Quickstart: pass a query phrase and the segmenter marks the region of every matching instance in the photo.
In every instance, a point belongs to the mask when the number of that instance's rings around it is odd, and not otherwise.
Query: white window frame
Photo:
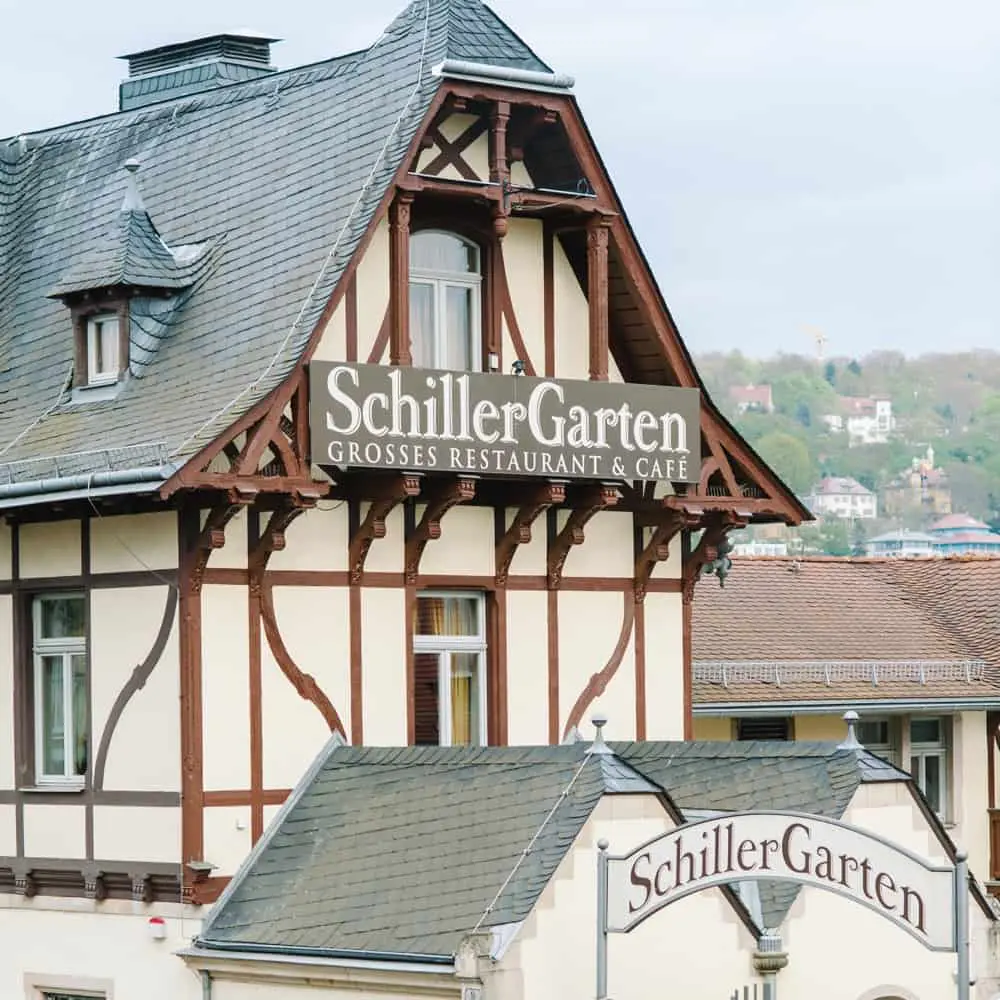
[[[458,233],[444,229],[422,229],[412,234],[411,238],[423,234],[436,234],[450,237],[473,249],[476,255],[477,271],[473,273],[421,268],[410,265],[408,283],[432,286],[434,299],[434,326],[431,349],[431,368],[446,369],[446,332],[444,328],[447,304],[447,288],[454,287],[473,290],[470,335],[472,339],[470,354],[470,372],[482,371],[482,314],[483,254],[479,246]]]
[[[881,716],[861,717],[860,724],[866,724],[885,723],[887,730],[887,743],[869,743],[858,737],[865,749],[889,761],[899,768],[899,758],[900,748],[894,743],[894,736],[897,728],[891,716]]]
[[[926,760],[932,757],[939,759],[940,793],[940,810],[936,813],[943,822],[948,820],[950,811],[950,759],[949,746],[951,733],[950,728],[950,720],[944,716],[918,716],[908,716],[907,725],[907,733],[909,740],[907,759],[907,769],[925,797],[926,771]],[[930,721],[937,720],[939,728],[939,739],[935,741],[920,741],[916,742],[912,740],[912,722],[917,721]],[[910,770],[915,760],[917,766]]]
[[[438,724],[439,746],[451,746],[452,720],[451,689],[451,653],[478,653],[477,678],[479,730],[477,746],[487,746],[487,653],[485,595],[479,591],[455,590],[419,590],[416,598],[474,598],[477,603],[477,636],[435,636],[413,634],[413,650],[415,654],[436,654],[438,658]]]
[[[57,976],[29,973],[25,973],[24,982],[27,1000],[45,1000],[49,995],[93,998],[93,1000],[114,1000],[114,985],[112,980],[101,978],[69,976]]]
[[[78,591],[36,594],[31,603],[33,688],[34,698],[33,715],[35,766],[35,783],[40,786],[47,785],[83,787],[86,776],[66,773],[59,775],[44,773],[44,730],[42,657],[61,655],[63,672],[64,766],[67,771],[75,759],[74,749],[73,712],[72,657],[80,655],[87,656],[86,637],[58,638],[42,638],[41,633],[41,606],[46,601],[85,598],[85,593]]]
[[[86,318],[87,386],[96,386],[112,384],[118,380],[120,373],[121,333],[121,321],[118,313],[100,313]],[[101,359],[97,341],[97,324],[109,324],[112,320],[115,325],[115,347],[114,356],[115,360],[113,370],[106,371],[101,369]]]

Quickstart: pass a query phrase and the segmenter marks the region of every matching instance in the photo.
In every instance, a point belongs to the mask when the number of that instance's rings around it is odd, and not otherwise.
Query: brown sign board
[[[660,480],[697,484],[700,473],[699,389],[625,383],[556,379],[346,363],[314,362],[309,365],[311,458],[314,464],[341,468],[362,467],[484,475],[527,476],[605,480]]]

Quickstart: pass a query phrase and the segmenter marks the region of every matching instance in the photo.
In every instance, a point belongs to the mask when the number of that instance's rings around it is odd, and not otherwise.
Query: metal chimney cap
[[[854,750],[863,749],[862,744],[858,741],[856,733],[856,726],[859,720],[859,716],[857,712],[853,710],[848,710],[842,717],[847,724],[848,731],[844,742],[838,745],[838,749],[849,749]]]
[[[123,166],[125,170],[131,174],[136,173],[141,167],[141,163],[138,158],[132,157],[125,162]]]

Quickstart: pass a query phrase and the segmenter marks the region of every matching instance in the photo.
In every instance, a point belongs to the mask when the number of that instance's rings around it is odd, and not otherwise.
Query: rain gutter
[[[551,72],[544,72],[492,65],[470,61],[447,59],[431,68],[434,75],[496,85],[500,84],[525,89],[559,92],[569,91],[574,85],[574,78],[568,75]]]
[[[1000,690],[993,696],[936,698],[932,696],[918,699],[860,699],[848,696],[841,699],[818,702],[787,701],[712,703],[692,706],[692,714],[697,717],[733,716],[742,717],[754,717],[796,714],[806,715],[828,714],[841,711],[848,707],[857,711],[866,710],[883,713],[895,711],[904,712],[929,709],[982,710],[1000,707]]]
[[[216,941],[197,938],[193,947],[176,952],[180,957],[191,959],[207,959],[219,956],[219,952],[237,954],[242,961],[274,961],[276,957],[296,964],[325,965],[346,968],[438,974],[454,969],[454,960],[452,956],[305,947],[294,947],[281,945]]]
[[[177,471],[177,466],[167,464],[162,466],[143,467],[126,470],[106,471],[4,484],[0,484],[0,509],[5,508],[74,499],[115,494],[127,494],[151,492],[157,489]]]

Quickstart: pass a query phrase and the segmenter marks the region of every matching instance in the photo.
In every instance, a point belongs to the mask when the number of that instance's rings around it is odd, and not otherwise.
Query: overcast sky
[[[813,351],[812,330],[823,330],[831,353],[856,354],[879,348],[924,352],[1000,345],[1000,0],[495,0],[493,6],[554,69],[576,76],[576,95],[682,333],[692,351],[737,348],[751,354]],[[404,4],[404,0],[175,0],[157,5],[126,0],[0,0],[5,52],[0,60],[0,135],[6,136],[112,111],[124,65],[114,58],[122,53],[219,30],[250,29],[285,39],[272,52],[283,69],[369,45]]]

